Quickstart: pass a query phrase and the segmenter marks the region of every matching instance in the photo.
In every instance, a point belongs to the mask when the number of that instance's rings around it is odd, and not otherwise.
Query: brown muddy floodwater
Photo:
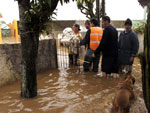
[[[38,77],[38,97],[37,97],[33,99],[24,99],[20,98],[20,81],[18,81],[18,82],[1,87],[0,98],[0,113],[110,113],[110,110],[112,106],[112,99],[114,98],[115,92],[118,90],[119,84],[122,80],[123,82],[123,77],[119,79],[105,78],[100,78],[99,76],[99,72],[98,74],[90,72],[88,73],[83,73],[83,72],[79,74],[76,69],[57,69],[55,70],[51,70],[47,72],[39,74]],[[130,111],[130,113],[147,113],[143,99],[142,94],[141,73],[139,61],[140,60],[136,59],[133,69],[133,74],[136,78],[136,83],[134,89],[135,92],[137,96],[136,100],[133,102]]]

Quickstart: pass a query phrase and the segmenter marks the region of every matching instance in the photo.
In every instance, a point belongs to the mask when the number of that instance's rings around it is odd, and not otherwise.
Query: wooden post
[[[148,113],[150,113],[150,70],[149,72],[150,68],[150,0],[138,0],[138,1],[142,6],[146,6],[147,8],[147,22],[145,26],[144,41],[144,51],[142,56],[141,54],[141,61],[142,67],[141,65],[142,69],[142,78],[143,94],[146,106],[148,110]]]
[[[4,43],[3,42],[2,40],[2,36],[1,25],[1,19],[0,21],[0,44]],[[3,17],[1,13],[0,14],[0,18],[2,18]]]
[[[18,27],[17,20],[15,20],[13,21],[15,33],[15,37],[17,44],[19,42],[18,31]]]
[[[3,43],[2,38],[1,26],[1,22],[0,25],[0,44],[2,44]]]
[[[96,16],[100,27],[100,4],[99,0],[96,0]]]
[[[144,53],[142,58],[141,56],[142,71],[142,78],[143,90],[143,94],[146,106],[148,110],[148,113],[150,113],[150,70],[149,72],[150,68],[150,62],[149,64],[150,60],[150,6],[148,7],[149,11],[148,9],[147,23],[145,27],[144,40]]]
[[[106,16],[105,15],[105,0],[102,0],[102,17]]]

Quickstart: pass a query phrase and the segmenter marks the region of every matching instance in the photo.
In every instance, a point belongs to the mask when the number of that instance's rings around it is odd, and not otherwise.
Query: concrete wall
[[[80,20],[81,21],[69,20],[56,20],[58,21],[53,21],[53,23],[48,23],[50,24],[47,26],[51,26],[50,29],[52,28],[52,31],[55,32],[63,31],[66,27],[71,27],[76,23],[80,25],[82,30],[82,27],[84,31],[85,30],[87,29],[83,28],[84,26],[84,22],[86,21]],[[124,21],[112,21],[111,23],[114,27],[119,28],[123,28],[124,26]]]
[[[12,63],[9,58],[5,51],[0,49],[0,86],[6,84],[6,83],[10,83],[18,79],[19,77],[19,76],[14,70]]]
[[[76,20],[78,21],[74,20],[58,20],[56,21],[52,21],[54,22],[47,23],[47,27],[48,31],[50,31],[56,34],[54,35],[57,36],[58,36],[58,34],[62,33],[63,30],[68,27],[72,27],[75,23],[79,24],[81,28],[81,32],[84,36],[86,34],[83,32],[87,31],[84,25],[85,21],[83,20]],[[111,24],[117,28],[123,28],[124,26],[124,21],[112,21]]]
[[[4,44],[0,45],[0,85],[2,85],[9,82],[14,81],[19,78],[19,77],[21,73],[21,44],[19,43],[17,44]],[[40,72],[48,70],[53,68],[57,68],[57,56],[56,41],[53,39],[47,39],[49,40],[44,40],[40,41],[39,46],[38,56],[37,63],[37,72]]]
[[[54,39],[46,39],[48,40],[44,40],[40,41],[38,54],[37,65],[37,72],[40,72],[45,71],[49,69],[50,69],[54,68],[53,69],[58,67],[57,60],[57,55],[56,40]]]
[[[139,42],[139,49],[138,54],[143,52],[144,48],[144,41],[143,43],[144,39],[144,34],[142,33],[137,33],[138,38]],[[122,29],[117,29],[118,31],[118,35],[120,35],[120,33],[124,30]]]

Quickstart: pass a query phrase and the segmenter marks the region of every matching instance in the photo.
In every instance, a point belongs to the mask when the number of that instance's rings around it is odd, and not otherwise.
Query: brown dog
[[[135,82],[135,78],[132,76],[130,75],[126,77],[124,82],[122,83],[120,88],[115,97],[113,103],[112,113],[125,113],[129,112],[130,104],[131,102],[130,101],[135,98],[135,96],[133,90],[133,86]]]

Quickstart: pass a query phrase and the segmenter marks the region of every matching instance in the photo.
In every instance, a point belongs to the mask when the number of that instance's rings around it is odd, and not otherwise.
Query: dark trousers
[[[102,72],[105,72],[106,74],[117,73],[119,72],[118,59],[118,57],[108,57],[110,56],[106,57],[108,56],[103,56],[102,61],[102,66],[101,64],[102,69],[101,67]]]
[[[88,50],[85,56],[84,61],[84,65],[83,63],[84,70],[85,72],[89,71],[89,69],[93,63],[93,70],[94,72],[98,72],[99,62],[100,58],[100,54],[95,54],[95,58],[92,57],[92,54],[95,52],[91,50]]]
[[[76,54],[69,54],[69,64],[72,65],[77,65],[78,55]]]

